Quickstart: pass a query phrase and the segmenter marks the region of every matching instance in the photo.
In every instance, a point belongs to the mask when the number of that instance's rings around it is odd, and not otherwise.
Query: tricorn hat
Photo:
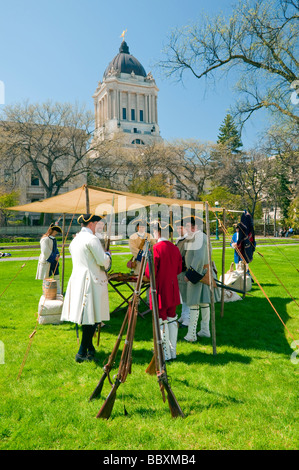
[[[62,233],[62,229],[57,225],[55,223],[51,223],[49,227],[49,229],[53,230],[51,231],[56,231],[60,233]]]
[[[136,226],[146,226],[144,227],[148,226],[148,223],[146,219],[142,217],[140,218],[138,218],[133,221],[134,224],[136,224]]]
[[[96,222],[102,220],[102,217],[97,215],[91,214],[81,214],[78,218],[77,220],[78,224],[84,223],[86,224],[90,222]]]

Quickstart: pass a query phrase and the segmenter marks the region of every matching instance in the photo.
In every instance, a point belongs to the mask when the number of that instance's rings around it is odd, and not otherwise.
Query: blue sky
[[[28,100],[32,102],[43,102],[49,100],[64,102],[81,103],[93,111],[93,101],[92,96],[108,64],[117,53],[122,40],[120,36],[123,30],[128,29],[125,38],[131,52],[142,64],[147,72],[151,71],[159,88],[158,109],[158,117],[161,135],[165,139],[170,141],[177,138],[216,141],[220,126],[229,108],[236,98],[233,92],[233,82],[224,79],[213,88],[207,89],[204,81],[200,81],[190,75],[185,75],[184,84],[166,78],[154,66],[162,56],[162,51],[172,30],[200,19],[202,12],[206,12],[212,15],[222,12],[228,15],[233,4],[230,0],[122,0],[0,0],[0,80],[5,84],[5,105]],[[261,115],[248,122],[242,137],[244,148],[253,148],[257,138],[265,123]]]

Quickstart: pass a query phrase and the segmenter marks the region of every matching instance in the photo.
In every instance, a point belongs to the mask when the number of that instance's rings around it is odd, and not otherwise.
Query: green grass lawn
[[[247,450],[298,449],[298,387],[299,365],[291,361],[293,338],[299,339],[299,310],[259,255],[255,254],[251,267],[293,337],[291,337],[256,283],[246,300],[225,304],[224,317],[220,318],[220,304],[216,304],[216,333],[217,355],[213,354],[212,339],[203,339],[194,344],[184,342],[185,330],[180,329],[177,349],[178,359],[168,365],[167,370],[173,391],[186,417],[172,419],[167,403],[163,403],[156,378],[144,372],[152,357],[152,324],[151,313],[138,318],[133,353],[132,373],[118,389],[115,404],[109,421],[97,419],[96,415],[111,387],[106,379],[101,398],[90,402],[89,398],[102,374],[102,369],[115,343],[124,315],[125,309],[113,314],[102,331],[100,345],[97,349],[98,363],[77,364],[74,359],[78,348],[74,324],[67,323],[56,325],[38,325],[21,377],[17,379],[29,342],[29,336],[35,328],[38,303],[42,292],[41,281],[34,281],[37,261],[29,260],[20,271],[23,262],[13,261],[0,262],[0,295],[18,272],[17,276],[0,298],[0,339],[4,344],[5,360],[0,366],[1,401],[0,406],[0,449],[42,449],[153,450],[202,450],[239,449]],[[298,273],[294,267],[299,267],[298,246],[269,247],[263,246],[260,251],[299,304]],[[129,255],[113,256],[113,270],[124,272]],[[111,312],[120,302],[120,298],[110,290]],[[213,250],[213,257],[219,270],[221,266],[221,250]],[[233,250],[226,249],[226,269],[233,259]],[[71,272],[71,259],[66,259],[66,284]],[[117,373],[122,344],[111,376]],[[124,405],[129,415],[124,416]]]

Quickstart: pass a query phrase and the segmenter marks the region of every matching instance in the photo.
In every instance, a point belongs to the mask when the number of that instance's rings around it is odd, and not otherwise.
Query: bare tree
[[[258,109],[265,108],[297,122],[299,121],[298,112],[291,99],[292,88],[298,77],[298,63],[297,56],[299,30],[298,25],[298,0],[241,0],[235,8],[231,17],[226,20],[221,14],[211,19],[202,15],[201,23],[174,30],[165,49],[166,59],[160,62],[160,66],[165,70],[167,76],[175,76],[182,80],[184,71],[189,71],[198,79],[215,80],[221,78],[220,73],[227,73],[233,69],[239,76],[239,80],[236,85],[240,95],[240,100],[232,114],[240,116],[243,123]]]
[[[91,135],[91,129],[93,118],[89,112],[74,105],[55,103],[33,104],[25,103],[5,107],[1,116],[0,131],[0,148],[1,160],[17,174],[29,169],[35,173],[45,191],[46,197],[57,195],[59,191],[65,184],[79,175],[86,173],[88,167],[87,163],[88,141]]]
[[[217,148],[216,144],[191,140],[179,140],[167,145],[167,151],[164,156],[163,163],[165,169],[171,177],[173,186],[178,191],[183,191],[190,200],[198,200],[205,190],[205,185],[212,176],[212,168],[211,163],[214,149]]]
[[[107,188],[112,188],[116,186],[118,189],[125,190],[125,184],[124,177],[128,170],[128,162],[129,154],[123,143],[123,135],[119,134],[115,134],[114,136],[106,139],[100,139],[94,136],[89,147],[88,158],[88,169],[87,180],[88,184],[95,185]]]
[[[128,179],[127,177],[126,185],[128,190],[133,192],[158,196],[173,197],[173,188],[164,164],[166,149],[165,144],[155,143],[147,146],[139,146],[131,150],[126,162]]]
[[[120,143],[115,139],[102,140],[94,138],[94,119],[93,114],[82,106],[73,105],[68,103],[55,103],[49,102],[41,104],[33,104],[25,103],[5,107],[2,113],[0,124],[0,153],[2,165],[8,172],[12,172],[16,175],[26,172],[27,169],[36,175],[45,191],[46,197],[56,196],[67,183],[72,182],[82,175],[85,183],[88,174],[100,176],[104,179],[109,179],[118,171],[122,160],[119,156]]]
[[[268,197],[268,190],[274,178],[271,160],[269,159],[267,154],[260,149],[254,149],[238,154],[231,154],[225,146],[219,145],[213,155],[213,186],[216,187],[218,186],[227,188],[233,194],[237,195],[240,202],[244,209],[246,209],[254,216],[256,208],[258,202],[261,202]]]

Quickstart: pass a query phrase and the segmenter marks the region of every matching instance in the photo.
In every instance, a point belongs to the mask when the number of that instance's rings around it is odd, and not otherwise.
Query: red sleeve
[[[149,271],[149,267],[148,263],[147,263],[144,275],[149,279],[150,277]]]

